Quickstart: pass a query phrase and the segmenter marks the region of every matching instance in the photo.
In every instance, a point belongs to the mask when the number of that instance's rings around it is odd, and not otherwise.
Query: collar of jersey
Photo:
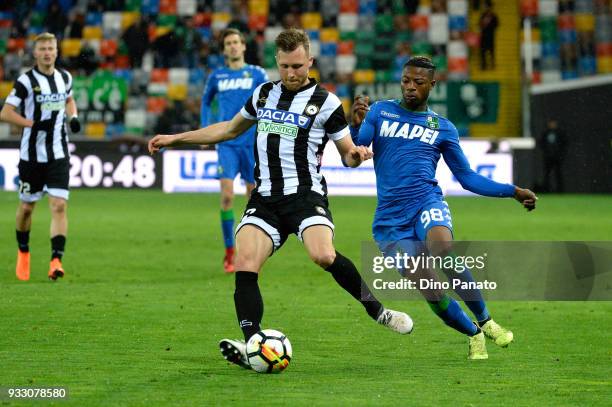
[[[317,82],[315,78],[309,77],[309,83],[306,85],[295,91],[289,90],[280,80],[281,89],[283,92],[292,93],[298,93],[303,91],[311,87],[316,86]]]
[[[428,107],[430,106],[427,106],[427,110],[425,111],[415,111],[407,109],[403,106],[401,104],[401,99],[395,99],[395,101],[399,107],[403,110],[413,114],[422,115],[428,115],[437,114]]]
[[[37,66],[34,66],[33,69],[39,74],[45,77],[46,77],[50,78],[54,76],[55,70],[56,69],[55,67],[53,73],[49,74],[46,74],[40,71]]]

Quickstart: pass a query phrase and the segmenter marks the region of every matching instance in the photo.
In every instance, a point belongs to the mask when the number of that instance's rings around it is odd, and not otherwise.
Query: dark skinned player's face
[[[425,68],[410,66],[403,69],[401,82],[401,86],[404,103],[410,110],[425,110],[429,94],[436,81],[433,78],[431,71]]]

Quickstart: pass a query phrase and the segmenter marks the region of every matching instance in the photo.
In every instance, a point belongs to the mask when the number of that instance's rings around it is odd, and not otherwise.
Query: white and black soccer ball
[[[261,373],[279,373],[288,367],[290,361],[292,356],[292,347],[290,342],[286,336],[279,331],[271,329],[265,329],[258,332],[250,338],[246,345],[247,360],[254,371]]]

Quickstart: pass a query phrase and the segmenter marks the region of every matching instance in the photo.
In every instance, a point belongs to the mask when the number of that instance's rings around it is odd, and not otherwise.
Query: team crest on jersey
[[[258,100],[257,105],[258,107],[262,107],[265,106],[266,102],[267,102],[267,98],[266,97],[262,97]]]
[[[305,107],[305,113],[311,116],[313,116],[317,114],[319,110],[319,108],[315,105],[311,104]]]
[[[248,78],[251,77],[251,73],[248,71],[242,71],[244,72],[242,74],[244,78]]]
[[[41,88],[38,86],[37,86],[33,88],[33,90],[35,93],[39,93],[41,92]]]
[[[439,129],[439,121],[438,117],[434,116],[427,116],[426,122],[427,120],[427,126],[431,129]]]

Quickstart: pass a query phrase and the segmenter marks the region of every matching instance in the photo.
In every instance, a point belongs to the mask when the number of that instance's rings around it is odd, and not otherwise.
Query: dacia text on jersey
[[[64,109],[67,96],[65,93],[54,93],[52,94],[40,94],[36,95],[36,102],[41,104],[41,110],[46,111],[58,111]]]
[[[300,115],[296,113],[266,108],[259,108],[257,111],[258,124],[257,129],[258,132],[273,133],[294,139],[297,137],[298,127],[304,128],[308,128],[311,119],[308,117]]]
[[[404,123],[393,121],[383,120],[380,127],[379,136],[382,137],[401,137],[405,139],[413,139],[418,138],[422,142],[433,145],[439,133],[439,131],[424,127],[417,124]]]

